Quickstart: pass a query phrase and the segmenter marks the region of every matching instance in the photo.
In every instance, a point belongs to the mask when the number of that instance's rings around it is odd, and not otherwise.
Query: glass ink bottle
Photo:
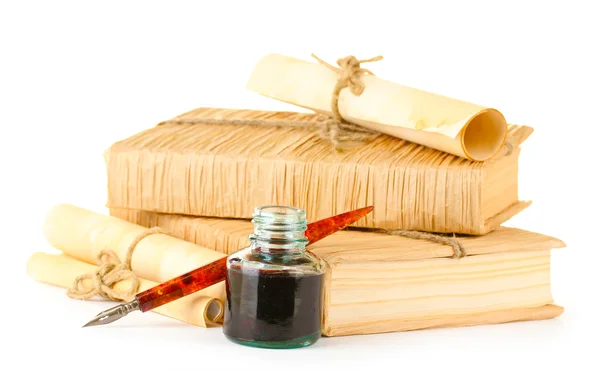
[[[249,236],[250,246],[229,256],[227,266],[226,290],[227,294],[223,330],[227,338],[237,343],[249,346],[280,349],[304,347],[314,343],[321,337],[321,327],[325,263],[319,258],[306,250],[307,239],[304,233],[307,227],[306,213],[301,209],[282,206],[266,206],[255,208],[253,216],[254,232]]]

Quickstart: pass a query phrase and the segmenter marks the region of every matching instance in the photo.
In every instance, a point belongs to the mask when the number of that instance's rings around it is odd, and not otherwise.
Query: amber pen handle
[[[136,295],[136,299],[140,310],[144,312],[148,311],[208,287],[226,279],[227,271],[227,256],[216,261],[158,285]],[[329,235],[346,227],[363,217],[374,209],[371,207],[367,207],[334,216],[308,224],[305,234],[308,240],[307,246],[324,238]]]
[[[225,280],[227,272],[227,256],[223,258],[165,282],[158,285],[145,291],[138,293],[135,297],[142,312],[148,311],[193,293]]]

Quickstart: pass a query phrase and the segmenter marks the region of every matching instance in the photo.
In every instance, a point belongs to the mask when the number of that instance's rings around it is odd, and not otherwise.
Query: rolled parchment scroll
[[[121,261],[125,261],[125,255],[130,243],[148,228],[113,217],[97,213],[68,204],[56,205],[47,215],[44,225],[44,234],[51,245],[66,254],[82,261],[92,264],[97,264],[97,258],[101,251],[106,249],[112,250]],[[154,234],[146,237],[137,243],[133,252],[131,263],[131,270],[140,277],[155,282],[161,283],[217,260],[226,255],[165,234]],[[225,283],[221,282],[198,292],[198,295],[225,300]]]
[[[65,288],[71,288],[76,277],[95,271],[98,267],[61,254],[34,253],[27,262],[27,272],[30,277],[37,281]],[[199,293],[195,293],[157,308],[152,311],[178,320],[205,328],[220,322],[223,314],[223,303],[218,299],[206,296]],[[140,278],[140,291],[155,287],[158,283]],[[119,291],[126,288],[129,284],[125,282],[120,282],[115,285],[115,290]],[[84,285],[91,285],[91,283],[84,283]]]
[[[472,160],[480,161],[487,160],[497,153],[504,143],[507,131],[507,124],[505,118],[498,110],[477,105],[383,80],[373,75],[359,76],[366,89],[359,95],[354,95],[347,87],[340,91],[338,105],[339,112],[344,120],[383,133]],[[340,75],[323,64],[310,62],[278,54],[271,54],[262,58],[255,67],[247,83],[246,88],[262,95],[328,115],[332,115],[331,105],[333,92]]]

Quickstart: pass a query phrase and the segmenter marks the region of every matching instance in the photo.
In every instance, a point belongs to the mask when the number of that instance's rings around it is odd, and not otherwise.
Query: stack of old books
[[[565,247],[561,239],[500,225],[530,205],[518,198],[518,164],[521,145],[534,130],[521,125],[498,125],[499,112],[406,88],[399,93],[370,75],[364,75],[365,97],[339,92],[339,112],[345,118],[379,133],[344,151],[336,151],[321,131],[330,116],[322,97],[329,96],[338,74],[318,64],[289,64],[287,57],[274,55],[260,62],[249,81],[249,88],[262,94],[314,110],[315,114],[210,108],[198,108],[113,144],[105,154],[108,178],[108,206],[113,216],[148,227],[157,226],[177,237],[226,254],[247,246],[252,209],[259,205],[290,205],[305,209],[310,222],[365,206],[374,205],[374,211],[349,230],[332,235],[310,248],[328,263],[323,334],[332,336],[499,323],[554,318],[564,310],[553,302],[550,279],[551,249]],[[441,243],[393,235],[395,230],[427,232],[456,238],[462,244],[463,252]],[[413,122],[411,129],[387,124],[397,114],[397,122]],[[410,105],[411,116],[402,111],[402,105]],[[377,94],[392,98],[383,101]]]

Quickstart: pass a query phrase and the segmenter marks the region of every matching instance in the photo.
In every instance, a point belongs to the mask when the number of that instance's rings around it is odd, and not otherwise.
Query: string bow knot
[[[111,250],[106,249],[101,251],[97,258],[100,265],[96,272],[84,274],[75,278],[73,286],[67,291],[67,295],[72,298],[86,300],[98,295],[106,299],[114,301],[130,301],[138,291],[140,284],[140,278],[131,270],[131,263],[133,252],[138,243],[144,238],[152,234],[161,233],[160,229],[158,227],[146,230],[135,238],[130,244],[126,251],[125,260],[122,262],[116,254]],[[115,290],[114,287],[120,281],[130,281],[129,287],[120,291]],[[92,280],[92,286],[84,286],[85,280]]]
[[[338,74],[339,78],[334,88],[332,97],[331,108],[334,116],[337,120],[344,121],[339,111],[338,103],[341,90],[348,87],[352,93],[357,96],[363,93],[365,88],[364,84],[361,80],[361,76],[366,75],[375,75],[369,70],[361,67],[361,63],[374,62],[383,59],[383,57],[379,56],[368,59],[362,60],[357,59],[355,56],[348,56],[337,60],[338,67],[333,66],[313,54],[310,55],[320,63]]]

